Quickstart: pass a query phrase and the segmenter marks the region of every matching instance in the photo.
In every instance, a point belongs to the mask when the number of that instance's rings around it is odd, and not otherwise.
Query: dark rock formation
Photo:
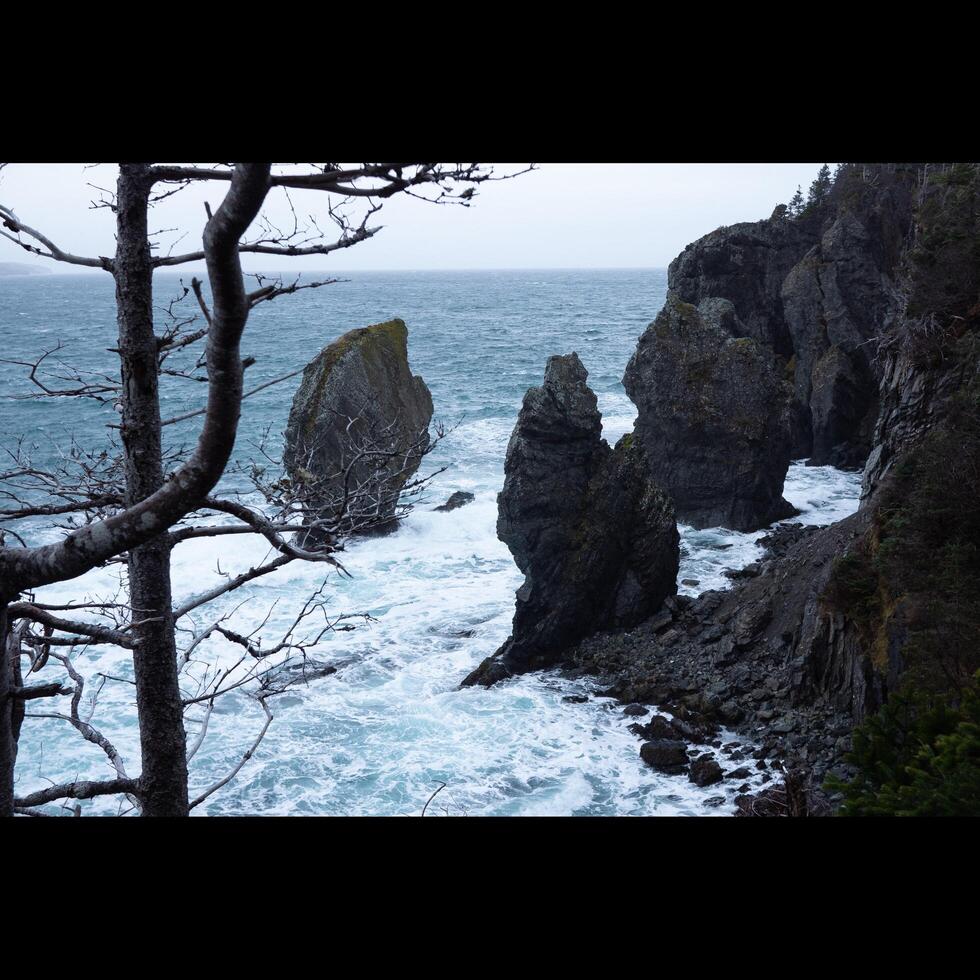
[[[902,292],[908,298],[904,316],[880,346],[881,376],[880,409],[874,434],[874,448],[868,459],[863,478],[863,498],[871,497],[895,462],[945,419],[954,395],[964,387],[977,370],[976,350],[970,347],[968,334],[976,337],[980,318],[980,181],[975,164],[959,164],[936,176],[921,190],[918,201],[916,234],[903,267],[907,276]]]
[[[692,763],[689,772],[689,780],[701,788],[721,781],[725,777],[719,764],[709,756],[703,756]]]
[[[455,491],[444,504],[433,508],[434,511],[445,512],[457,509],[473,501],[475,498],[473,493],[462,491]]]
[[[734,336],[751,336],[775,354],[791,357],[793,349],[783,314],[780,296],[783,283],[792,268],[817,240],[815,232],[810,222],[801,222],[782,215],[765,220],[719,228],[688,246],[670,265],[668,271],[668,288],[676,293],[679,299],[696,306],[708,299],[719,297],[731,302],[736,319],[725,325]]]
[[[900,203],[890,194],[870,196],[856,207],[842,207],[829,217],[821,238],[791,272],[784,283],[781,296],[787,328],[793,343],[795,396],[802,415],[801,450],[807,449],[807,420],[810,428],[809,453],[813,465],[830,463],[860,466],[869,452],[877,404],[878,375],[872,365],[872,340],[893,322],[901,302],[894,277],[911,216],[906,194]],[[809,421],[802,407],[809,406]]]
[[[977,367],[970,359],[952,358],[924,366],[915,346],[896,343],[883,353],[884,371],[881,388],[881,404],[874,435],[874,447],[866,462],[862,483],[862,497],[865,501],[873,495],[896,460],[911,449],[944,418],[951,398],[964,384]]]
[[[503,677],[556,664],[573,643],[599,630],[633,626],[657,610],[676,589],[679,552],[674,513],[666,496],[652,480],[641,450],[628,435],[613,450],[601,439],[601,418],[581,360],[574,354],[549,358],[543,385],[528,390],[507,450],[504,487],[498,499],[498,537],[507,544],[526,580],[518,592],[512,635],[500,650],[467,677],[463,684],[491,684]]]
[[[772,358],[756,340],[748,336],[735,337],[721,325],[737,323],[731,302],[712,298],[696,308],[670,293],[663,310],[641,337],[626,370],[623,384],[638,410],[634,436],[644,452],[652,476],[672,497],[679,519],[696,527],[722,526],[749,532],[792,514],[794,509],[780,495],[790,460],[789,388],[776,371]]]
[[[284,463],[292,481],[303,488],[311,511],[343,532],[391,529],[397,516],[399,493],[415,473],[429,445],[428,427],[433,413],[431,394],[421,377],[411,375],[407,353],[407,328],[401,319],[348,332],[326,347],[308,365],[294,397],[285,436]]]
[[[809,456],[813,464],[861,465],[870,450],[880,369],[873,359],[873,339],[889,329],[903,305],[897,285],[902,257],[911,228],[913,194],[919,171],[915,164],[845,167],[827,196],[794,218],[778,208],[769,220],[720,228],[689,246],[669,267],[668,286],[681,300],[699,306],[716,296],[731,301],[733,312],[718,324],[733,336],[752,336],[764,346],[793,381],[793,457]]]
[[[761,756],[808,769],[815,789],[830,770],[839,771],[853,725],[881,706],[884,688],[863,648],[859,628],[827,604],[825,596],[836,558],[855,546],[866,526],[868,515],[861,512],[826,529],[800,528],[792,544],[787,531],[778,537],[779,557],[767,554],[758,576],[726,592],[705,592],[686,608],[675,612],[671,631],[659,633],[646,622],[625,633],[607,632],[582,641],[569,655],[572,672],[595,675],[606,687],[603,693],[628,703],[642,700],[665,706],[676,716],[671,722],[659,717],[636,729],[641,738],[692,738],[680,731],[707,733],[720,723],[761,741]]]
[[[812,448],[809,465],[832,465],[840,468],[857,469],[862,467],[867,457],[871,443],[871,434],[877,403],[874,393],[876,386],[861,358],[846,355],[841,347],[833,346],[818,359],[810,373],[810,406],[812,430]]]
[[[682,741],[665,739],[646,742],[641,746],[640,753],[642,760],[656,770],[670,774],[680,774],[686,769],[688,762],[686,742]]]
[[[740,814],[827,814],[841,801],[822,788],[827,775],[848,779],[855,771],[847,757],[853,727],[876,713],[896,690],[952,699],[980,664],[980,606],[975,542],[980,524],[975,481],[980,452],[980,172],[972,165],[947,167],[917,192],[915,233],[904,256],[888,259],[906,304],[885,327],[878,351],[882,379],[874,444],[865,468],[863,505],[856,514],[825,529],[783,524],[760,541],[768,551],[753,573],[727,592],[705,592],[685,608],[672,609],[669,624],[661,613],[627,633],[605,633],[584,640],[570,655],[570,673],[598,675],[608,696],[660,705],[689,724],[724,723],[757,742],[753,757],[786,776],[761,795],[737,799]],[[835,262],[838,280],[860,281],[857,270],[883,267],[876,250],[889,236],[850,232]],[[813,376],[819,378],[823,361],[832,386],[856,367],[854,358],[841,359],[832,344],[817,356]],[[847,399],[841,393],[827,399],[825,433],[847,414]],[[634,730],[643,739],[670,735],[638,725]],[[725,775],[734,781],[752,774],[746,765]]]

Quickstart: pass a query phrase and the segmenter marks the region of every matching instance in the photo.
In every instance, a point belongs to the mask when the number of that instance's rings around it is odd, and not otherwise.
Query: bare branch
[[[251,568],[223,585],[215,588],[175,609],[173,615],[175,621],[193,610],[209,602],[222,595],[239,588],[248,582],[272,572],[294,560],[292,556],[284,555],[269,563]]]
[[[265,697],[256,698],[261,705],[266,716],[266,720],[256,739],[250,747],[243,755],[241,759],[231,772],[208,788],[190,803],[189,809],[194,809],[210,796],[228,783],[234,778],[252,756],[264,737],[274,717],[267,706]]]
[[[243,164],[236,167],[232,185],[204,233],[214,308],[208,339],[209,396],[203,429],[192,457],[163,486],[120,514],[77,530],[58,543],[33,548],[0,550],[0,581],[8,593],[73,578],[105,560],[155,537],[195,506],[220,478],[235,443],[242,392],[242,369],[238,346],[249,313],[237,248],[240,237],[256,215],[268,189],[269,164]]]
[[[276,384],[283,382],[302,373],[305,368],[301,368],[280,376],[255,387],[245,392],[241,396],[243,400],[254,395],[263,390]],[[161,425],[170,425],[193,418],[206,413],[208,407],[205,407],[161,421]]]
[[[76,781],[61,784],[20,797],[15,798],[15,806],[21,808],[35,807],[62,799],[89,799],[102,795],[134,793],[138,789],[136,780],[122,778],[104,781]]]
[[[70,264],[99,268],[112,272],[114,268],[113,261],[106,257],[91,258],[74,255],[63,251],[42,233],[22,223],[10,208],[0,205],[0,223],[9,231],[0,231],[0,235],[33,254]],[[24,241],[19,237],[23,233],[45,248],[41,248]]]
[[[25,602],[14,602],[8,607],[11,620],[22,618],[31,620],[65,632],[69,632],[100,641],[132,649],[135,645],[134,639],[127,634],[94,624],[62,619],[39,607]]]

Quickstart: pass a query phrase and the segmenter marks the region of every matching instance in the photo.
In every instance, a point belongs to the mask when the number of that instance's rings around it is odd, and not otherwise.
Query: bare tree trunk
[[[10,694],[15,684],[14,667],[9,647],[9,620],[7,610],[7,601],[5,596],[0,603],[0,817],[12,817],[14,813],[14,800],[13,781],[17,747],[16,732],[18,726],[15,714],[18,704]]]
[[[130,600],[135,627],[134,669],[142,755],[141,796],[145,816],[186,816],[188,812],[186,746],[181,697],[179,690],[170,575],[170,545],[167,535],[160,535],[128,552]],[[125,452],[126,506],[132,506],[158,490],[163,484],[161,425],[158,389],[158,350],[153,328],[152,303],[152,269],[147,226],[148,199],[151,186],[149,166],[136,164],[121,165],[117,189],[117,246],[115,272],[122,387],[121,434]]]

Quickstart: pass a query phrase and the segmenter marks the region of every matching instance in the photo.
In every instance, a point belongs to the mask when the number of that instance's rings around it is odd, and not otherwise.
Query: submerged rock
[[[406,324],[398,319],[348,332],[326,347],[307,366],[293,401],[285,436],[284,463],[291,480],[300,487],[307,500],[309,513],[333,524],[339,532],[388,530],[394,526],[400,492],[413,476],[429,446],[428,428],[434,410],[430,393],[422,377],[412,375],[408,361]]]
[[[444,504],[433,508],[434,511],[445,512],[457,509],[473,501],[475,498],[473,493],[462,491],[455,491]]]
[[[503,677],[556,664],[571,645],[600,630],[633,626],[652,614],[676,588],[679,553],[677,528],[668,498],[652,480],[641,450],[628,435],[612,450],[601,437],[601,419],[595,395],[586,384],[587,372],[576,354],[549,358],[543,385],[528,390],[507,450],[504,487],[498,498],[498,536],[509,547],[526,580],[518,592],[512,634],[502,648],[467,677],[463,684],[491,684]]]
[[[665,307],[640,338],[622,381],[638,410],[634,434],[644,453],[652,478],[664,487],[672,499],[679,519],[698,528],[720,526],[750,532],[794,513],[793,507],[780,496],[792,453],[788,409],[789,389],[777,372],[767,351],[749,336],[734,338],[720,324],[732,314],[731,303],[713,300],[697,309],[670,292]]]

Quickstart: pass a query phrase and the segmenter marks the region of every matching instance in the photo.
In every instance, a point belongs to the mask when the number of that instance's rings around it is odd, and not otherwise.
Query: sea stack
[[[750,532],[795,512],[780,495],[792,452],[788,413],[790,388],[778,374],[771,355],[755,338],[732,335],[725,321],[737,321],[731,302],[711,298],[695,308],[670,292],[663,310],[642,335],[622,381],[639,412],[633,432],[645,456],[651,479],[660,484],[672,499],[679,520],[698,528],[718,526]]]
[[[640,449],[628,435],[613,450],[601,437],[601,417],[582,362],[575,353],[548,359],[543,386],[528,389],[507,449],[504,487],[498,498],[497,536],[507,544],[526,580],[518,592],[512,634],[503,646],[466,678],[463,685],[482,684],[488,686],[505,677],[557,664],[567,649],[586,636],[605,629],[634,626],[653,613],[675,592],[680,545],[672,508],[664,492],[651,480]]]
[[[349,331],[327,346],[307,365],[292,404],[285,436],[284,464],[291,480],[307,489],[311,514],[336,525],[337,533],[390,530],[395,526],[399,494],[415,473],[430,444],[428,427],[434,410],[431,395],[422,377],[411,374],[407,350],[407,327],[401,319]]]

